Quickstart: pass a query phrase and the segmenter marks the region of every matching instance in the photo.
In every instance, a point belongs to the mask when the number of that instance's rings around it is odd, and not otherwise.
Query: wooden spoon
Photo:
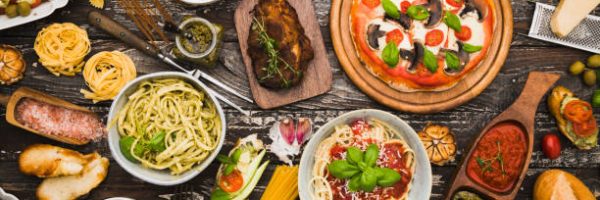
[[[445,198],[446,200],[450,200],[459,191],[467,191],[476,193],[492,199],[514,199],[527,172],[533,148],[534,133],[534,124],[535,114],[540,100],[546,92],[560,77],[560,75],[540,72],[530,72],[523,91],[514,103],[502,113],[489,122],[472,144],[469,151],[464,157]],[[468,161],[473,153],[475,148],[485,134],[489,129],[502,122],[509,122],[521,127],[525,134],[527,151],[524,159],[524,163],[520,172],[520,176],[508,191],[494,191],[487,188],[472,180],[467,174],[467,169]]]
[[[21,99],[25,98],[29,98],[34,99],[41,102],[61,107],[68,109],[82,111],[92,113],[91,111],[85,108],[76,105],[56,97],[25,87],[18,88],[11,96],[0,94],[0,104],[6,106],[6,118],[7,122],[13,125],[29,131],[36,134],[55,140],[70,144],[77,145],[82,145],[87,143],[90,141],[82,141],[67,137],[46,134],[30,128],[16,120],[15,115],[15,110],[17,105]]]

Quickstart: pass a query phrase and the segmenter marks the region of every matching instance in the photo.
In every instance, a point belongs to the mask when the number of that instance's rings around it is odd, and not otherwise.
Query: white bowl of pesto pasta
[[[222,109],[217,99],[211,94],[206,92],[207,86],[190,75],[178,72],[158,72],[138,77],[127,84],[116,97],[111,106],[108,116],[108,140],[111,153],[119,165],[132,175],[147,182],[158,185],[167,186],[183,183],[195,177],[207,167],[215,159],[223,144],[226,130],[225,126],[226,120]]]
[[[395,115],[381,110],[364,109],[346,113],[331,120],[319,128],[304,148],[299,167],[298,187],[300,200],[323,199],[338,199],[345,196],[364,197],[380,197],[380,199],[430,199],[432,184],[432,173],[427,153],[416,132],[404,121]],[[379,184],[387,173],[383,173],[376,178],[376,186],[367,193],[362,181],[362,176],[369,177],[375,175],[362,169],[380,169],[384,168],[395,170],[399,179],[386,187]],[[335,176],[329,169],[335,170],[335,166],[329,165],[337,161],[343,161],[354,166],[358,165],[352,178],[341,179]],[[361,162],[350,158],[348,148],[359,148]],[[361,183],[357,185],[358,189],[354,190],[350,189],[355,176],[359,178]],[[379,152],[371,155],[371,161],[370,165],[367,156],[372,144],[377,150],[372,152]],[[347,166],[347,170],[353,166]]]

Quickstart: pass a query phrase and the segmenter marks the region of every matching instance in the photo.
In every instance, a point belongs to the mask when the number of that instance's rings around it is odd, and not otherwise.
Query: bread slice
[[[44,144],[35,144],[26,148],[19,156],[19,166],[21,171],[25,174],[32,175],[43,178],[46,177],[54,177],[81,174],[86,164],[91,160],[92,156],[90,155],[82,155],[81,153],[71,150],[55,146]]]
[[[561,0],[553,14],[550,23],[552,31],[559,37],[564,37],[568,35],[582,20],[586,18],[589,13],[594,10],[597,5],[600,4],[600,0]]]
[[[39,186],[36,194],[39,200],[74,200],[79,197],[88,193],[102,182],[106,177],[108,172],[109,160],[100,156],[98,153],[92,153],[92,160],[86,165],[81,174],[77,175],[66,176],[50,178],[45,179]]]

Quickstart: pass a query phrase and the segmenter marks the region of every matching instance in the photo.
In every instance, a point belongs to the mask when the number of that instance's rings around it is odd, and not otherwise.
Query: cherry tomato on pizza
[[[425,45],[430,46],[436,46],[442,43],[444,37],[444,33],[440,30],[439,29],[435,29],[433,30],[428,32],[425,37]]]
[[[464,5],[464,1],[462,0],[446,0],[446,4],[447,3],[452,6],[455,7],[459,8],[462,7],[463,3]]]
[[[402,41],[404,36],[401,30],[400,29],[396,29],[387,33],[386,34],[386,42],[393,42],[397,45],[399,45]]]
[[[400,4],[401,12],[406,13],[408,9],[411,5],[411,3],[407,1],[402,1]]]
[[[461,26],[461,30],[460,32],[456,32],[456,30],[454,33],[456,37],[457,38],[462,41],[466,41],[470,39],[472,35],[472,33],[471,29],[467,26]]]
[[[374,8],[380,5],[381,1],[380,3],[380,0],[362,0],[362,3],[368,7],[370,8]]]

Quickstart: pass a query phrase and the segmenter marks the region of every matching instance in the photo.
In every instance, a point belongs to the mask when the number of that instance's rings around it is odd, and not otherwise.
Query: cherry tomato
[[[222,175],[219,182],[219,187],[224,191],[228,193],[230,193],[238,191],[243,185],[244,181],[240,171],[236,169],[237,170],[232,171],[229,175]]]
[[[402,1],[400,5],[401,9],[401,12],[406,13],[407,9],[411,6],[411,3],[407,1],[403,1],[403,3]]]
[[[359,135],[363,133],[364,131],[369,130],[369,124],[364,120],[360,119],[351,123],[351,129],[355,135]]]
[[[581,124],[583,123],[587,123],[588,121],[592,116],[592,109],[591,105],[587,102],[579,100],[573,100],[575,101],[570,101],[565,107],[564,112],[565,118],[566,118],[573,123],[577,123]]]
[[[362,0],[362,3],[368,7],[370,8],[374,8],[380,5],[381,1],[380,3],[380,0]]]
[[[394,44],[399,45],[403,39],[403,33],[399,30],[401,29],[396,29],[392,31],[391,31],[386,34],[386,42],[388,42],[389,44],[390,41],[396,43]]]
[[[470,39],[472,35],[472,32],[470,28],[466,26],[462,26],[460,32],[454,32],[455,35],[459,40],[466,41]]]
[[[442,43],[444,35],[444,34],[441,30],[437,29],[430,31],[426,34],[425,39],[425,45],[430,46],[436,46]]]
[[[457,7],[463,7],[461,6],[465,3],[464,2],[463,0],[446,0],[446,4],[447,3],[452,6]]]
[[[30,8],[34,8],[38,6],[42,3],[42,0],[35,0],[35,2],[34,0],[30,6],[32,7]]]
[[[597,123],[595,119],[593,118],[583,123],[573,123],[573,132],[577,135],[584,137],[587,137],[595,133],[596,127],[597,127]]]
[[[561,152],[561,146],[560,141],[557,135],[553,133],[547,133],[543,138],[542,145],[542,149],[546,157],[553,160],[559,157]]]

